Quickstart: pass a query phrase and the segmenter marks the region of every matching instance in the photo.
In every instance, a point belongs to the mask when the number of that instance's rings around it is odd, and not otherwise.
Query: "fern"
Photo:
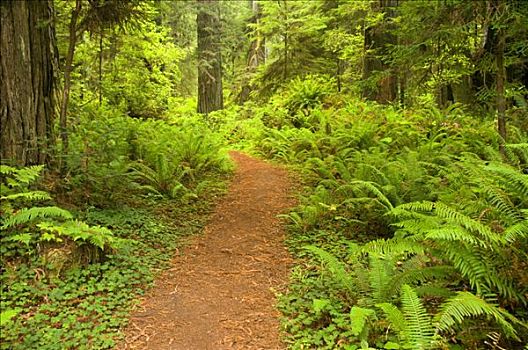
[[[377,239],[379,240],[374,240],[367,243],[361,248],[361,252],[369,254],[375,254],[381,256],[386,256],[395,257],[393,256],[403,257],[414,254],[423,254],[425,249],[423,245],[420,243],[405,239],[392,239],[388,240],[382,239]]]
[[[359,189],[362,188],[373,194],[381,205],[385,207],[388,211],[394,208],[392,204],[389,200],[379,189],[376,185],[378,185],[372,182],[356,180],[357,181],[352,181],[351,184]]]
[[[391,294],[387,288],[388,286],[386,282],[390,279],[391,273],[391,267],[388,262],[380,258],[370,254],[369,259],[369,280],[371,289],[371,293],[370,297],[374,303],[381,302],[386,300],[387,296]]]
[[[320,248],[313,246],[307,246],[303,248],[309,251],[318,257],[321,261],[325,263],[329,271],[337,282],[341,285],[343,289],[348,291],[351,295],[355,295],[357,291],[355,289],[356,284],[352,276],[346,270],[344,264],[338,261],[338,259],[331,254]]]
[[[389,299],[391,295],[398,293],[403,285],[416,285],[421,282],[423,287],[427,286],[426,282],[433,280],[446,280],[448,277],[453,275],[454,269],[450,266],[430,266],[428,267],[420,267],[408,268],[401,272],[396,274],[386,282],[386,289],[388,292],[385,296],[385,300]]]
[[[516,144],[506,144],[505,146],[505,150],[507,154],[509,159],[511,160],[515,159],[519,163],[524,164],[528,164],[528,143],[520,143]]]
[[[62,242],[64,237],[71,241],[96,247],[103,251],[109,248],[114,248],[117,241],[108,229],[96,226],[90,226],[83,222],[73,220],[73,215],[67,210],[54,206],[48,206],[42,207],[34,206],[17,209],[22,200],[28,202],[51,199],[48,193],[41,191],[29,191],[27,187],[36,180],[43,166],[30,167],[19,169],[3,166],[0,172],[5,178],[3,179],[9,190],[1,197],[3,210],[5,215],[0,229],[7,231],[2,240],[4,242],[10,242],[10,247],[16,247],[21,243],[27,246],[41,242]]]
[[[355,336],[364,335],[360,338],[365,340],[367,332],[366,326],[368,319],[376,316],[375,311],[371,309],[363,308],[355,306],[351,308],[349,315],[351,322],[351,333]]]
[[[519,340],[515,330],[510,322],[520,323],[517,319],[503,309],[497,307],[488,303],[484,300],[468,292],[459,292],[442,304],[440,311],[434,318],[438,331],[447,331],[452,329],[455,324],[459,324],[465,319],[469,317],[474,317],[485,316],[489,318],[493,318],[501,327],[507,335],[517,340]]]
[[[478,246],[484,249],[490,248],[490,244],[483,240],[477,237],[460,227],[452,227],[447,226],[437,229],[431,229],[426,231],[423,238],[435,241],[464,242],[474,246]]]
[[[476,289],[478,295],[485,292],[496,291],[501,295],[509,299],[513,299],[526,304],[526,299],[520,291],[517,291],[512,282],[497,272],[493,265],[493,259],[482,254],[478,251],[468,249],[460,246],[443,246],[444,255],[463,276],[468,279],[472,287]]]
[[[20,187],[29,184],[33,182],[38,178],[44,167],[42,165],[25,167],[23,168],[16,168],[4,165],[0,165],[0,174],[7,178],[6,182],[9,187]]]
[[[434,329],[432,325],[432,320],[415,291],[409,285],[403,285],[401,291],[401,297],[402,311],[405,321],[406,326],[403,330],[403,333],[406,343],[410,345],[412,349],[431,349],[434,345]]]
[[[7,201],[21,199],[29,201],[47,200],[51,199],[50,195],[46,192],[42,191],[28,191],[26,192],[21,192],[0,196],[0,200],[5,200]]]
[[[380,303],[375,306],[379,308],[384,312],[386,318],[391,324],[395,330],[402,333],[406,331],[407,323],[403,314],[396,306],[390,303]]]
[[[513,168],[507,166],[503,164],[492,163],[485,167],[485,169],[493,174],[497,175],[504,179],[503,183],[509,187],[523,196],[528,198],[528,176],[521,173],[517,170]]]
[[[68,211],[55,206],[50,206],[46,207],[38,207],[24,208],[20,210],[11,216],[6,219],[0,229],[7,229],[15,226],[24,224],[28,224],[38,219],[53,218],[72,219],[72,214]]]
[[[524,220],[524,221],[518,223],[507,228],[503,233],[504,239],[510,243],[519,240],[520,238],[524,238],[528,237],[528,220]]]
[[[109,248],[115,248],[116,243],[117,241],[110,230],[106,228],[98,226],[90,226],[81,221],[72,220],[60,225],[49,222],[43,222],[38,224],[37,227],[43,231],[53,234],[48,236],[48,240],[59,240],[61,235],[63,237],[68,237],[77,242],[88,243],[102,250]]]

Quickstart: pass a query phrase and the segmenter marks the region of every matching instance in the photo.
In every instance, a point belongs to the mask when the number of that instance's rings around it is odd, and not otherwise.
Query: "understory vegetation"
[[[511,140],[502,156],[498,151],[498,140],[492,119],[474,118],[455,106],[444,111],[432,106],[403,111],[354,100],[342,102],[340,107],[325,107],[325,102],[332,99],[321,79],[308,79],[303,82],[294,82],[286,91],[276,95],[268,105],[254,109],[251,113],[261,116],[262,130],[255,138],[255,149],[265,157],[291,165],[304,175],[305,187],[301,194],[300,205],[284,217],[290,231],[288,243],[298,262],[293,269],[289,291],[279,297],[287,340],[293,349],[375,348],[380,349],[472,349],[487,344],[491,348],[517,348],[526,341],[528,282],[526,272],[528,257],[528,179],[526,173],[528,146],[524,125],[510,124]],[[311,92],[312,100],[297,95],[299,90]]]
[[[249,0],[225,1],[53,0],[27,1],[1,0],[0,213],[0,349],[109,349],[119,345],[131,311],[182,244],[181,238],[201,232],[213,205],[225,190],[233,169],[228,151],[236,149],[287,166],[302,178],[297,206],[282,215],[288,233],[286,242],[295,260],[287,290],[277,296],[285,345],[292,349],[524,349],[528,346],[528,2],[515,0],[447,1]]]
[[[86,122],[91,128],[72,135],[71,147],[85,147],[80,156],[67,159],[68,173],[62,181],[57,181],[57,174],[43,171],[43,166],[20,168],[0,165],[1,187],[2,234],[1,243],[2,284],[1,305],[1,349],[53,349],[82,348],[91,349],[112,348],[120,338],[118,331],[128,323],[128,314],[138,299],[150,286],[155,276],[168,266],[168,262],[181,246],[181,238],[201,232],[215,199],[223,193],[231,165],[222,149],[221,137],[212,133],[203,123],[186,120],[184,126],[177,127],[161,121],[133,121],[117,114],[107,118],[106,123]],[[45,190],[51,185],[54,197]]]

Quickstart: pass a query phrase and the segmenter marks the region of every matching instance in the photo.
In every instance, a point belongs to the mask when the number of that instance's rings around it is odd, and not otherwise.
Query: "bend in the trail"
[[[174,259],[172,268],[158,279],[155,286],[142,303],[141,309],[133,314],[126,332],[126,342],[122,345],[123,349],[219,350],[226,349],[283,349],[279,335],[278,311],[274,307],[275,299],[274,290],[283,288],[287,281],[291,259],[283,243],[284,233],[277,215],[294,204],[290,191],[291,183],[285,170],[237,152],[232,152],[231,156],[238,166],[228,193],[219,203],[203,235],[195,238],[182,255]]]

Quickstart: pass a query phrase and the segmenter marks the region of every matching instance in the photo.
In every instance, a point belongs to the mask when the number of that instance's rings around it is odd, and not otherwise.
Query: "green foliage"
[[[82,126],[71,137],[71,154],[67,159],[69,173],[64,185],[69,190],[74,192],[78,191],[91,193],[86,199],[91,205],[104,206],[127,201],[131,192],[143,194],[150,193],[159,196],[188,199],[200,194],[198,190],[207,185],[203,182],[209,175],[220,174],[230,171],[231,167],[224,147],[225,141],[218,131],[213,131],[205,121],[195,114],[182,116],[175,116],[166,121],[150,119],[146,120],[132,119],[115,110],[110,110],[106,107],[86,106],[82,116]]]
[[[312,122],[298,128],[284,123],[278,131],[273,124],[254,142],[263,155],[295,165],[303,173],[305,188],[298,207],[284,217],[290,222],[289,246],[303,262],[305,273],[294,273],[290,292],[280,298],[280,307],[287,319],[284,323],[292,348],[314,347],[324,349],[370,346],[384,347],[433,348],[450,346],[454,341],[470,349],[484,341],[489,330],[501,335],[500,346],[515,346],[515,334],[524,334],[519,323],[505,314],[500,321],[495,316],[507,311],[524,320],[525,293],[528,282],[523,276],[526,256],[526,176],[522,172],[522,152],[501,158],[496,149],[497,141],[490,123],[479,124],[455,108],[446,115],[436,109],[401,112],[355,102],[333,111],[333,117],[319,124]],[[436,322],[440,308],[468,289],[475,299],[467,298],[462,301],[471,310],[480,299],[490,307],[487,311],[466,313],[464,318],[441,330]],[[375,317],[357,315],[358,324],[347,324],[342,322],[354,307],[375,311]],[[278,99],[259,110],[269,114],[273,108],[285,112],[279,118],[289,115]],[[505,309],[500,309],[484,301],[483,295],[494,295]],[[307,112],[307,120],[326,106],[321,105]],[[476,327],[477,332],[467,335],[466,327]],[[482,318],[496,321],[483,326]],[[521,144],[526,138],[525,133],[519,133]],[[393,324],[387,334],[387,322]]]
[[[259,1],[260,13],[227,1],[220,4],[225,86],[250,85],[254,101],[201,117],[195,113],[195,4],[189,2],[83,1],[68,113],[69,154],[62,144],[54,150],[62,181],[48,187],[75,209],[86,210],[84,223],[53,203],[50,194],[33,186],[43,167],[14,168],[0,165],[2,282],[2,348],[112,348],[115,344],[114,331],[123,324],[133,296],[142,293],[156,270],[170,258],[180,233],[196,230],[185,211],[201,211],[202,200],[217,190],[215,183],[231,169],[225,146],[249,149],[271,159],[291,164],[302,174],[304,187],[299,206],[284,216],[289,222],[288,244],[301,263],[293,269],[292,284],[280,302],[289,341],[294,349],[421,348],[482,348],[485,337],[492,339],[494,348],[515,348],[527,340],[522,324],[527,318],[528,204],[525,61],[528,8],[524,2],[406,1],[390,7],[387,2],[349,1]],[[498,49],[500,36],[505,36],[504,65],[509,69],[504,93],[507,99],[508,139],[502,155],[491,111],[497,96]],[[68,21],[75,2],[55,2],[59,63],[63,63],[68,44]],[[162,202],[182,210],[173,220],[184,226],[182,230],[126,206],[155,206]],[[370,90],[386,94],[386,108],[361,100]],[[264,45],[265,58],[255,64],[247,45]],[[224,91],[228,101],[235,101],[236,92]],[[262,106],[255,100],[269,100]]]
[[[402,332],[404,336],[404,341],[413,349],[427,349],[432,348],[432,338],[435,333],[431,324],[431,319],[422,303],[410,286],[404,285],[401,292],[401,305],[402,312],[405,322]]]
[[[80,214],[91,227],[112,227],[114,236],[121,241],[119,249],[105,256],[105,260],[62,270],[59,276],[36,259],[15,265],[10,263],[4,264],[0,278],[1,290],[0,299],[2,331],[0,335],[0,349],[47,349],[51,350],[68,348],[85,349],[112,349],[118,344],[122,336],[121,330],[128,322],[129,311],[152,284],[154,277],[167,266],[179,246],[182,237],[200,232],[207,220],[212,198],[219,194],[219,189],[210,187],[209,195],[198,202],[186,206],[163,203],[148,210],[128,207],[101,210],[93,207]],[[45,264],[54,264],[63,247],[47,251]],[[154,212],[170,213],[170,216],[160,216]],[[62,227],[50,227],[53,233]]]
[[[500,325],[507,335],[517,339],[516,332],[511,323],[513,322],[517,323],[520,322],[504,310],[488,303],[484,300],[468,292],[458,292],[457,294],[446,301],[441,307],[439,312],[435,317],[436,326],[439,331],[445,331],[451,328],[457,323],[461,323],[466,317],[476,317],[484,315],[495,320]]]
[[[262,8],[262,19],[255,25],[256,31],[268,39],[267,44],[271,51],[271,55],[254,79],[261,83],[259,94],[265,96],[275,91],[283,83],[296,76],[304,76],[307,71],[315,73],[330,73],[330,64],[321,57],[323,55],[321,35],[326,27],[327,18],[323,11],[324,2],[302,1],[281,1],[274,2],[263,2],[259,3]]]
[[[46,242],[59,243],[65,239],[76,243],[78,249],[83,245],[88,245],[88,251],[98,252],[96,256],[103,256],[117,247],[118,242],[114,237],[111,231],[105,228],[97,226],[90,226],[83,222],[75,220],[70,212],[56,206],[40,206],[20,207],[22,206],[33,205],[34,200],[52,200],[46,192],[40,191],[30,191],[29,186],[36,181],[39,174],[42,170],[43,166],[18,169],[10,167],[1,166],[0,173],[2,180],[3,195],[0,199],[0,208],[4,215],[0,222],[2,233],[2,262],[21,256],[28,258],[33,252],[39,248],[44,250],[41,254],[45,255],[45,245],[39,246]],[[86,260],[91,261],[95,256],[83,256],[82,252],[78,251],[79,255],[76,260],[82,261]],[[62,269],[64,262],[56,268]]]

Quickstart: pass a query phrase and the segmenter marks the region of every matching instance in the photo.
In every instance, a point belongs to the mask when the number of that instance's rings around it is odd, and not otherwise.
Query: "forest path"
[[[158,279],[155,286],[146,296],[140,307],[131,317],[130,324],[125,332],[126,340],[120,349],[193,350],[253,349],[283,349],[284,345],[279,341],[279,312],[274,308],[275,296],[273,290],[285,288],[292,260],[283,244],[284,233],[277,215],[295,204],[290,190],[292,185],[285,170],[237,152],[230,152],[231,156],[238,166],[227,194],[218,204],[202,236],[194,237],[181,256],[174,257],[171,268]]]

